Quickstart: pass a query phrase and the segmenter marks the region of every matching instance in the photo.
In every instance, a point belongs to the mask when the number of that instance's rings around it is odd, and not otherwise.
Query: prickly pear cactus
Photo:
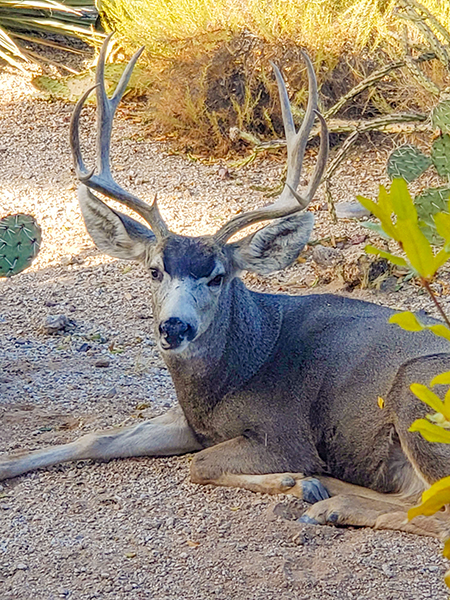
[[[396,178],[404,178],[408,183],[421,176],[432,163],[431,159],[417,148],[410,144],[406,144],[394,150],[389,156],[387,166],[387,171],[388,177],[392,180]]]
[[[444,134],[450,133],[450,100],[444,100],[437,105],[432,111],[431,116],[432,125],[434,129],[438,129]]]
[[[437,171],[440,176],[446,179],[450,176],[450,134],[445,134],[434,140],[431,151],[431,158]]]
[[[419,223],[422,230],[425,235],[430,242],[439,245],[443,243],[443,239],[438,235],[434,221],[434,215],[439,212],[448,212],[450,195],[450,187],[445,186],[438,188],[430,188],[426,190],[419,195],[415,197],[414,201],[419,219]]]
[[[0,219],[0,277],[10,277],[28,268],[39,251],[41,239],[41,229],[32,216],[23,214],[15,214]]]

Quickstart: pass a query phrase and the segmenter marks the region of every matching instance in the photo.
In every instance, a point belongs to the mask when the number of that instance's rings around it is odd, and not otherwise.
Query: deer
[[[287,146],[287,171],[284,189],[273,204],[234,216],[211,235],[189,237],[172,233],[163,219],[155,199],[150,205],[122,188],[112,177],[110,161],[111,131],[115,112],[143,47],[131,58],[111,98],[106,95],[103,70],[108,39],[102,47],[96,71],[96,85],[84,94],[74,109],[70,130],[70,141],[78,184],[78,197],[86,228],[99,250],[115,258],[142,262],[149,274],[155,338],[174,383],[178,403],[163,415],[132,425],[83,435],[70,443],[1,458],[0,480],[63,462],[90,459],[106,461],[130,457],[154,457],[193,454],[189,473],[193,483],[235,487],[267,494],[290,494],[311,504],[299,520],[304,523],[389,529],[442,538],[449,536],[449,524],[444,513],[407,522],[406,511],[431,484],[450,473],[450,448],[442,444],[429,444],[418,434],[407,430],[415,419],[424,416],[424,407],[408,389],[412,382],[427,382],[436,374],[450,369],[450,354],[445,341],[428,332],[408,332],[387,323],[394,310],[350,297],[322,294],[300,296],[254,292],[245,286],[239,275],[245,271],[266,275],[291,265],[310,238],[314,223],[313,212],[306,210],[317,191],[326,167],[329,143],[326,122],[318,111],[318,87],[312,62],[302,50],[308,78],[309,94],[305,115],[298,132],[293,119],[287,89],[279,69],[274,64]],[[87,169],[82,158],[79,127],[81,110],[94,88],[97,96],[96,168]],[[317,160],[308,185],[298,191],[307,141],[316,118],[321,130]],[[147,224],[114,209],[93,192],[127,206]],[[260,228],[236,239],[235,235],[260,222]],[[379,396],[385,400],[383,410],[376,404]]]

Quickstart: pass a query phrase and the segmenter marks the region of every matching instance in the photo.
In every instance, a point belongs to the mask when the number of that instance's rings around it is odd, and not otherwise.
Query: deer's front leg
[[[233,439],[203,450],[194,456],[191,466],[191,481],[195,483],[246,489],[255,492],[273,494],[286,494],[293,495],[310,503],[316,503],[329,497],[327,489],[317,478],[307,477],[302,473],[281,472],[285,469],[284,461],[278,458],[264,445],[256,443],[242,436]]]
[[[0,480],[11,478],[36,469],[47,467],[64,462],[83,459],[111,460],[109,459],[143,456],[165,456],[181,454],[196,451],[202,448],[196,439],[179,405],[161,416],[128,427],[106,430],[87,434],[68,444],[55,446],[23,454],[0,457]]]

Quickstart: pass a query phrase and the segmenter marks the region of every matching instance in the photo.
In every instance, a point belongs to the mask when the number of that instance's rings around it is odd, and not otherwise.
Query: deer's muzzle
[[[178,318],[172,317],[160,324],[159,329],[161,340],[161,347],[165,350],[170,350],[178,348],[185,341],[191,341],[196,336],[196,329],[190,324],[185,322]]]

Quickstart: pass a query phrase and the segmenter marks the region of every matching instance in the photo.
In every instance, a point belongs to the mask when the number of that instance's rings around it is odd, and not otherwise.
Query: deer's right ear
[[[84,185],[80,185],[78,189],[78,198],[86,228],[99,250],[110,256],[128,260],[141,260],[145,257],[148,246],[156,242],[156,238],[152,231],[137,221],[111,208],[98,198]]]

